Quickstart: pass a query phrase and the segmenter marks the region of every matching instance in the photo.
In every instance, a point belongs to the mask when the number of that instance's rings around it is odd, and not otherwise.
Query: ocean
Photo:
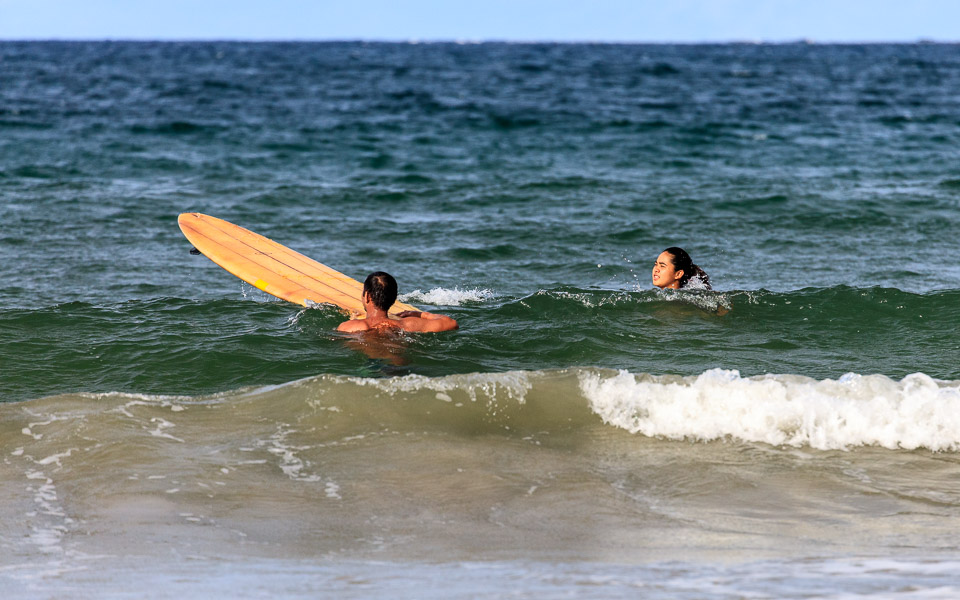
[[[960,83],[960,46],[944,44],[868,45],[765,44],[679,45],[457,43],[0,42],[0,545],[3,598],[703,598],[954,598],[960,595]],[[176,217],[195,210],[247,227],[360,280],[376,269],[395,274],[403,301],[458,319],[458,331],[367,340],[333,331],[345,316],[332,306],[305,308],[272,298],[190,251]],[[682,246],[710,276],[714,290],[657,290],[649,278],[654,259],[667,246]]]

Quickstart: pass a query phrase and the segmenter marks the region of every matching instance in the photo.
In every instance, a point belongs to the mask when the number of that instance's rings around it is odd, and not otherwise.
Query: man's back
[[[419,311],[404,311],[393,318],[388,315],[388,310],[396,301],[398,289],[395,279],[385,272],[376,272],[370,274],[365,280],[361,297],[367,316],[362,319],[350,320],[339,324],[337,331],[351,333],[369,331],[388,331],[392,329],[399,329],[410,332],[440,332],[459,328],[457,322],[450,317]]]
[[[370,317],[352,320],[341,323],[337,330],[343,332],[386,331],[397,329],[409,332],[440,332],[459,328],[457,322],[453,319],[444,315],[438,315],[430,313],[413,311],[406,311],[399,314],[397,318],[380,318]]]

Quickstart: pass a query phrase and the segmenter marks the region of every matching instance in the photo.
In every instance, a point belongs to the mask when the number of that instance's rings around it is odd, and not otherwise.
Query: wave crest
[[[401,301],[411,303],[420,303],[432,305],[457,306],[472,303],[480,303],[495,296],[492,290],[479,288],[467,289],[461,289],[457,287],[450,289],[438,287],[425,292],[418,289],[400,296]]]
[[[797,375],[768,375],[744,378],[735,370],[713,369],[695,377],[635,375],[625,371],[606,377],[594,371],[582,371],[579,378],[580,389],[593,409],[606,423],[648,436],[675,439],[713,440],[732,438],[775,445],[806,446],[825,450],[870,445],[893,449],[911,449],[925,448],[936,451],[960,451],[960,382],[939,382],[921,373],[910,374],[899,381],[880,375],[847,374],[836,380],[817,380]]]
[[[822,450],[845,450],[866,445],[900,451],[923,449],[939,452],[960,452],[960,380],[942,381],[918,372],[897,380],[885,376],[849,373],[837,379],[817,379],[795,374],[768,374],[743,378],[737,370],[711,369],[697,376],[657,375],[595,368],[463,374],[433,377],[414,374],[390,378],[368,378],[324,374],[275,386],[248,388],[206,396],[176,396],[130,393],[70,394],[31,401],[31,415],[71,413],[79,402],[88,410],[101,415],[105,429],[113,431],[111,414],[134,418],[138,412],[148,412],[142,434],[169,436],[171,425],[188,426],[174,418],[199,405],[211,410],[232,406],[228,422],[241,429],[249,427],[244,415],[259,423],[262,418],[314,428],[315,439],[337,439],[382,430],[418,432],[431,428],[455,434],[495,433],[523,437],[550,434],[556,439],[610,427],[660,440],[735,441]],[[0,404],[0,422],[21,410],[17,403]]]

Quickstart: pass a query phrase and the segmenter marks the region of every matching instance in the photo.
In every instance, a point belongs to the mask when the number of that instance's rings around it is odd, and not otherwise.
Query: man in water
[[[447,316],[417,311],[405,311],[398,314],[396,318],[388,316],[388,311],[397,299],[398,287],[396,280],[387,273],[379,271],[370,274],[365,280],[361,297],[367,317],[360,319],[354,319],[341,323],[336,331],[351,333],[369,331],[384,331],[394,329],[412,332],[440,332],[458,328],[458,322]]]

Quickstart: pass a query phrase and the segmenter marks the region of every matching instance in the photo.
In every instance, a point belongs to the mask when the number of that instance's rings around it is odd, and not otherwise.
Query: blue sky
[[[470,0],[0,0],[0,39],[232,39],[255,40],[470,40],[670,42],[727,41],[915,41],[919,39],[960,42],[960,0]]]

